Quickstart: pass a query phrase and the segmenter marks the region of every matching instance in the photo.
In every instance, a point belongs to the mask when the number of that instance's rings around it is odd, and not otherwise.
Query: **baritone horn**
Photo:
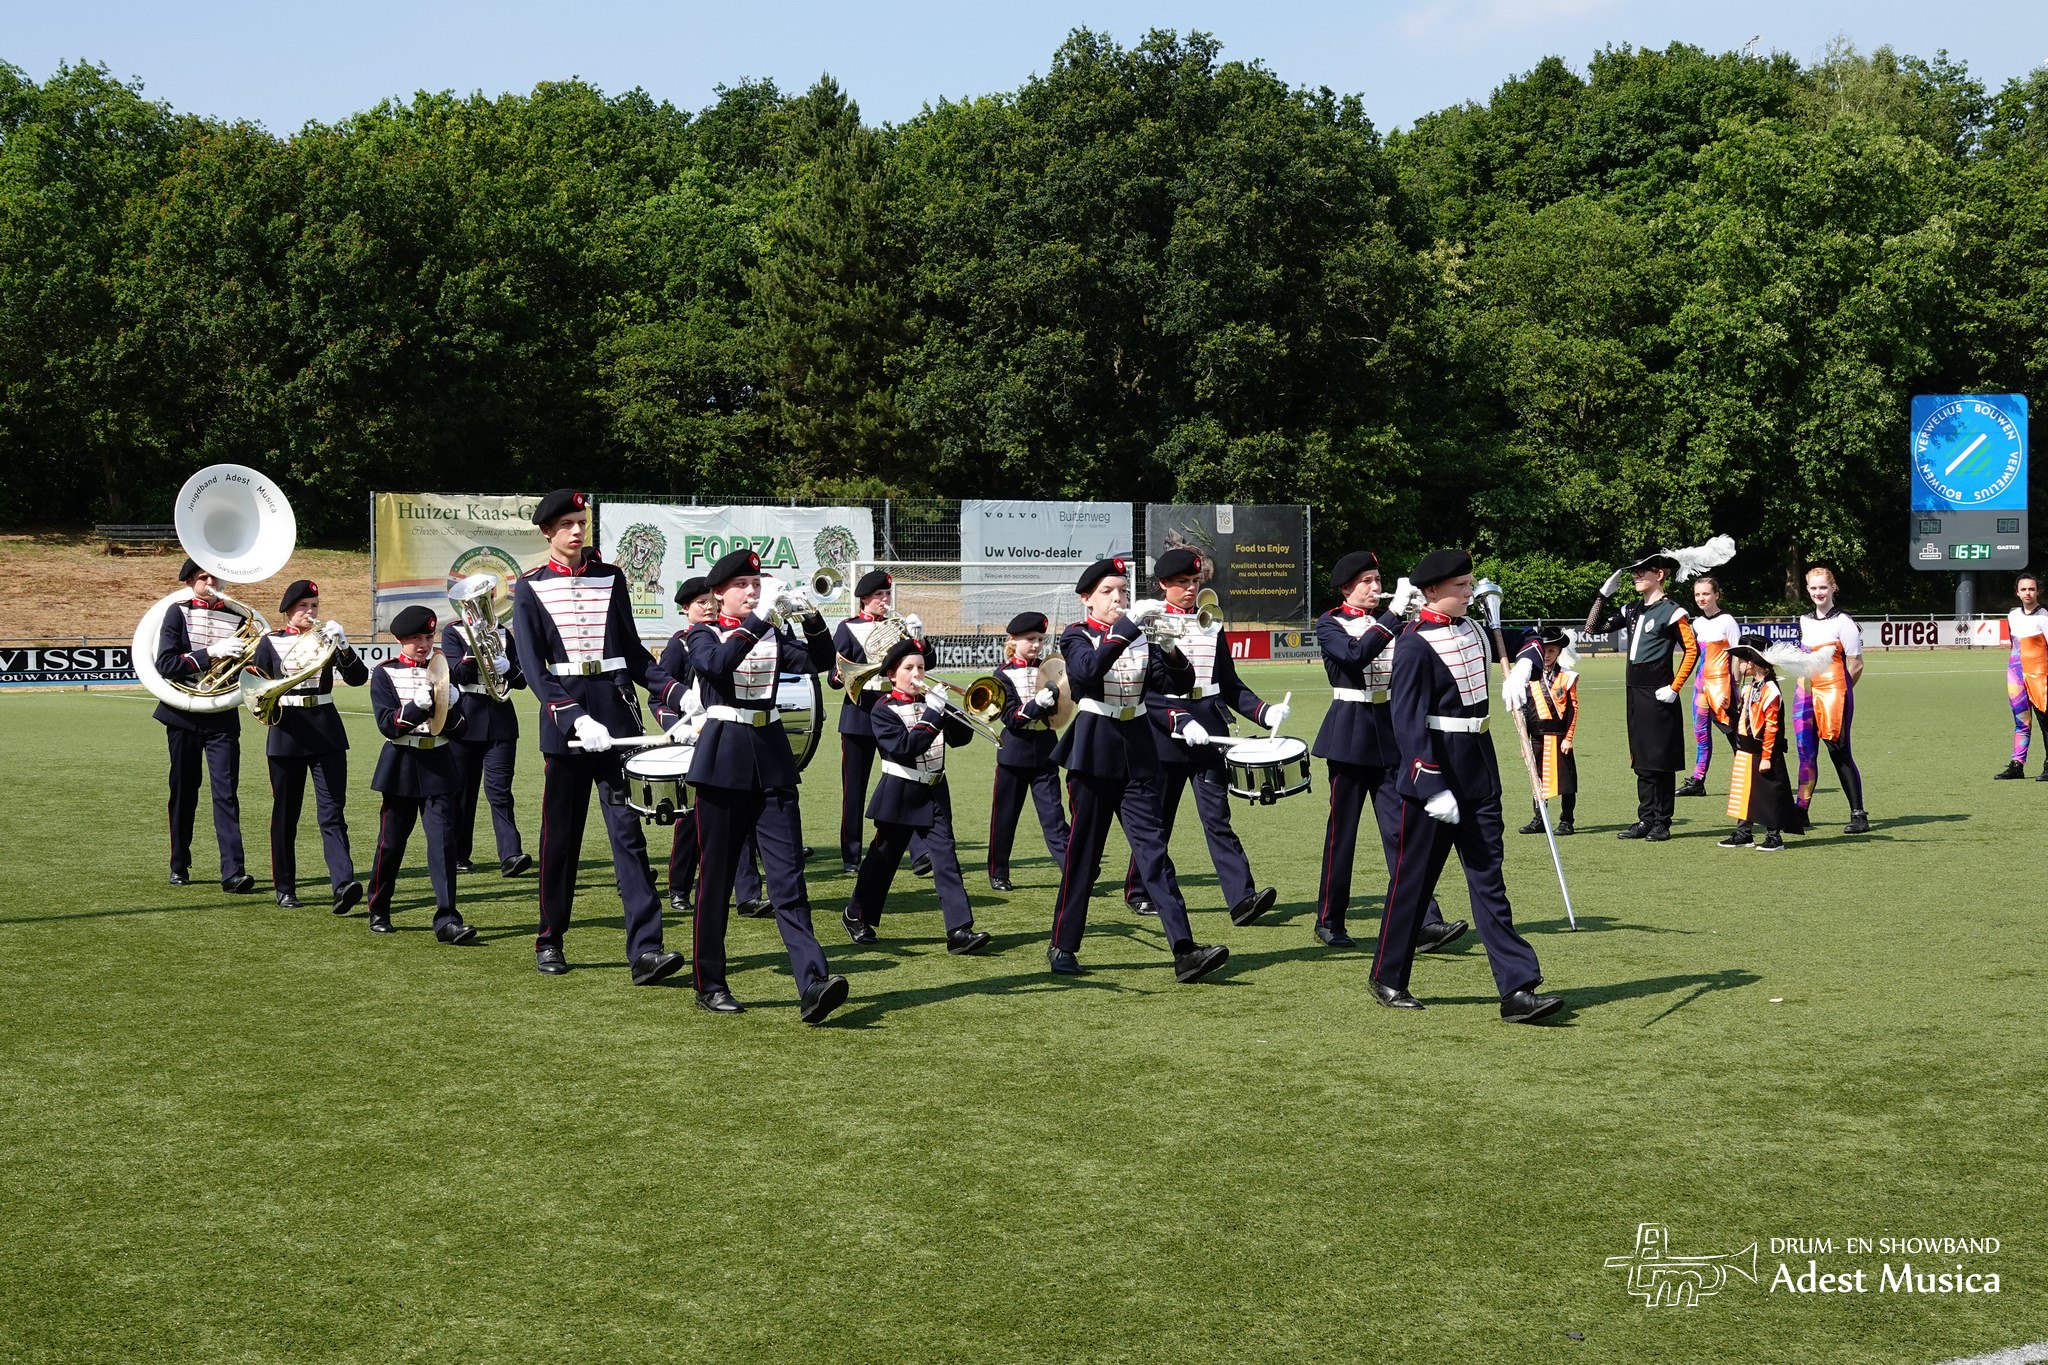
[[[475,573],[465,577],[449,590],[448,599],[458,613],[457,628],[464,638],[477,669],[478,683],[493,701],[506,701],[512,690],[510,679],[511,661],[502,641],[493,604],[499,583],[497,574]]]
[[[262,725],[277,725],[282,709],[282,700],[289,692],[318,675],[334,657],[337,648],[324,633],[314,630],[303,634],[280,662],[281,676],[274,680],[266,677],[255,666],[244,666],[238,677],[238,699]]]

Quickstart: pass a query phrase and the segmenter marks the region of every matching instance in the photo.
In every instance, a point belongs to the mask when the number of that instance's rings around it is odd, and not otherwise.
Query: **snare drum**
[[[1231,745],[1223,754],[1227,770],[1230,794],[1260,804],[1272,805],[1282,798],[1309,791],[1311,787],[1310,749],[1307,741],[1287,736],[1248,739]]]
[[[627,756],[623,762],[626,790],[626,804],[643,818],[660,825],[669,825],[686,816],[690,805],[689,790],[685,781],[694,752],[694,745],[669,744],[642,749]]]

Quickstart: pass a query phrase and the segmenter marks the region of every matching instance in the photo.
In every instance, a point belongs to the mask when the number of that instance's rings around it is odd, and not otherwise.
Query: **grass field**
[[[835,924],[848,882],[832,869],[836,763],[816,764],[806,797],[820,935],[854,995],[827,1028],[802,1028],[771,923],[735,921],[733,987],[751,1012],[725,1020],[692,1009],[689,990],[626,987],[619,904],[594,820],[566,979],[532,971],[533,880],[464,878],[462,906],[484,943],[460,950],[433,942],[419,848],[399,891],[401,933],[382,938],[325,911],[164,885],[162,732],[134,696],[0,697],[8,892],[0,918],[0,1147],[9,1157],[0,1208],[0,1358],[12,1360],[901,1360],[1932,1361],[2048,1337],[2041,859],[2048,784],[1988,782],[2009,746],[2000,655],[1874,655],[1857,709],[1873,834],[1840,837],[1845,808],[1823,761],[1822,830],[1777,857],[1718,850],[1727,756],[1663,847],[1615,841],[1633,806],[1613,663],[1587,665],[1579,837],[1562,843],[1583,931],[1568,936],[1542,839],[1508,836],[1516,913],[1572,1013],[1551,1029],[1502,1026],[1479,945],[1416,964],[1420,1015],[1376,1009],[1365,991],[1378,887],[1361,851],[1358,951],[1332,955],[1310,936],[1324,791],[1237,816],[1256,869],[1282,891],[1274,917],[1231,927],[1190,820],[1175,847],[1200,933],[1234,951],[1220,978],[1177,987],[1157,927],[1099,899],[1078,981],[1049,978],[1042,953],[1055,877],[1027,813],[1013,895],[979,882],[988,752],[955,753],[964,860],[994,957],[948,958],[927,881],[908,884],[878,948],[852,951]],[[1678,1254],[1759,1248],[1759,1273],[1690,1308],[1647,1307],[1603,1261],[1632,1252],[1639,1222],[1665,1223]],[[1778,1288],[1773,1238],[1832,1238],[1821,1271],[1867,1270],[1871,1292],[1804,1296]],[[1997,1295],[1878,1293],[1880,1264],[1998,1272]],[[1846,1237],[1996,1236],[1991,1256],[1846,1254]],[[374,826],[374,734],[356,715],[352,827],[365,874]],[[253,871],[263,875],[267,790],[254,726],[245,730],[244,821]],[[1252,676],[1268,697],[1293,688],[1299,735],[1320,721],[1320,669],[1275,665]],[[533,839],[539,763],[521,768],[522,823]],[[300,848],[303,883],[320,884],[310,810]],[[204,809],[194,871],[214,866]]]

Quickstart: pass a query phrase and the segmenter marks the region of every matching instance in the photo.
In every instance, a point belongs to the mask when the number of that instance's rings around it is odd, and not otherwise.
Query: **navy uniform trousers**
[[[561,947],[570,921],[584,832],[593,788],[598,792],[601,815],[606,824],[616,880],[623,906],[628,940],[626,959],[630,962],[663,947],[663,924],[640,817],[626,805],[621,755],[615,750],[597,754],[545,754],[539,860],[540,927],[535,948]]]
[[[840,736],[842,752],[840,828],[840,845],[843,864],[861,862],[867,823],[865,813],[869,784],[879,751],[871,735],[842,732]],[[923,831],[913,831],[910,847],[912,859],[921,859],[929,856],[924,843]]]
[[[930,830],[877,819],[874,836],[862,861],[850,902],[858,916],[871,927],[878,926],[886,896],[914,835],[924,834],[924,847],[933,864],[934,887],[947,931],[972,927],[973,917],[954,843],[952,810],[948,785],[943,779],[930,788]]]
[[[1165,763],[1161,770],[1161,813],[1164,841],[1170,845],[1184,791],[1192,786],[1198,814],[1226,905],[1234,907],[1256,891],[1247,855],[1231,823],[1225,770]],[[1135,856],[1127,870],[1125,892],[1127,899],[1138,889],[1139,881]],[[1165,875],[1177,898],[1181,897],[1176,870],[1168,853]]]
[[[1057,768],[1028,769],[1007,767],[999,763],[996,768],[991,800],[991,817],[987,848],[987,872],[992,878],[1009,879],[1010,861],[1015,835],[1027,789],[1033,801],[1048,851],[1056,864],[1064,864],[1070,832],[1059,789],[1059,772]]]
[[[222,881],[241,875],[246,871],[239,819],[238,785],[240,748],[238,730],[208,731],[166,726],[170,761],[168,816],[171,845],[170,872],[188,876],[200,784],[203,774],[210,786]]]
[[[519,737],[515,736],[482,741],[454,740],[452,747],[458,778],[457,798],[460,804],[455,817],[455,856],[458,863],[471,861],[480,793],[489,802],[498,861],[501,865],[523,852],[520,834],[516,824],[512,788]]]
[[[1138,877],[1159,915],[1162,928],[1175,951],[1194,941],[1183,902],[1168,879],[1165,834],[1160,803],[1160,778],[1155,774],[1134,774],[1120,778],[1069,771],[1068,785],[1071,827],[1053,928],[1052,945],[1069,952],[1078,952],[1085,927],[1090,894],[1101,867],[1111,818],[1122,824]]]
[[[1330,798],[1319,893],[1317,924],[1342,929],[1347,922],[1359,824],[1366,804],[1371,803],[1389,877],[1393,875],[1402,798],[1398,795],[1393,771],[1388,768],[1326,760]],[[1425,909],[1422,923],[1430,926],[1443,922],[1440,906],[1432,894]]]
[[[409,839],[416,823],[424,826],[428,868],[435,901],[434,927],[460,919],[455,907],[456,872],[453,851],[454,797],[443,795],[408,797],[385,794],[379,818],[378,833],[366,903],[370,915],[390,915],[398,866],[402,864]]]
[[[825,956],[813,930],[807,887],[802,870],[801,816],[796,788],[742,789],[699,786],[695,788],[695,817],[698,847],[707,854],[700,859],[693,933],[692,967],[695,987],[700,991],[727,986],[725,939],[735,879],[749,834],[758,845],[766,871],[768,897],[800,994],[828,975]]]
[[[693,812],[686,811],[675,821],[668,875],[670,892],[688,894],[697,878],[700,853],[697,826]],[[741,903],[762,899],[762,880],[760,872],[758,847],[755,838],[750,835],[745,842],[735,875],[735,895]]]
[[[345,818],[348,767],[346,750],[305,757],[271,756],[267,759],[273,795],[270,829],[271,878],[276,892],[297,894],[296,839],[309,773],[315,792],[316,815],[332,889],[337,892],[356,879]]]
[[[1406,990],[1424,908],[1431,898],[1450,852],[1455,846],[1464,869],[1476,928],[1485,948],[1500,996],[1537,985],[1541,979],[1534,950],[1514,927],[1502,871],[1504,823],[1499,795],[1468,805],[1461,801],[1460,821],[1453,826],[1427,816],[1422,802],[1401,797],[1396,827],[1395,853],[1372,975],[1381,985]]]

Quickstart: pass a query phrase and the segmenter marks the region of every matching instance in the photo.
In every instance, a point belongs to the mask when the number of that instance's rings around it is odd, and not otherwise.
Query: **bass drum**
[[[819,747],[826,720],[823,702],[823,688],[818,674],[783,674],[778,677],[777,710],[790,746],[796,768],[800,771],[805,768]]]

